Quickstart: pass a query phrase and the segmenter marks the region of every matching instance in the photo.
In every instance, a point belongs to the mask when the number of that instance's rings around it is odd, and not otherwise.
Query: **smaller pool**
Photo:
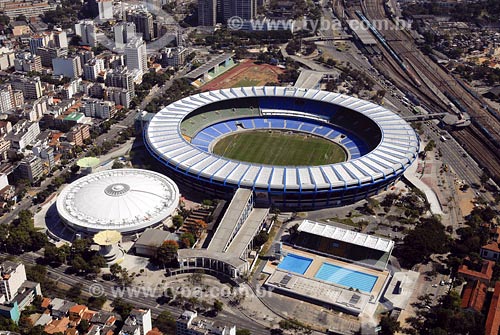
[[[342,267],[327,263],[324,262],[314,277],[325,281],[342,285],[342,286],[351,287],[354,289],[358,289],[365,292],[371,292],[378,278],[379,277],[368,274],[348,269]]]
[[[300,274],[304,274],[312,262],[312,259],[293,254],[289,253],[280,263],[278,266],[278,269],[284,270],[297,273]]]

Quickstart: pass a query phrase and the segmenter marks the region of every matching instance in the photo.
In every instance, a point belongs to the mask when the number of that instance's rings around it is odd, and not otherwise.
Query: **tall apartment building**
[[[14,100],[12,88],[10,84],[5,84],[0,86],[0,113],[5,113],[11,110],[15,107],[14,102]]]
[[[20,179],[26,179],[33,183],[39,179],[43,174],[43,165],[41,159],[35,155],[31,155],[21,160],[18,166],[18,174]]]
[[[83,45],[87,45],[93,47],[97,46],[96,28],[93,21],[91,20],[83,20],[76,24],[75,25],[75,33],[79,36],[81,37],[81,42]]]
[[[153,21],[153,17],[151,13],[144,9],[137,9],[135,10],[127,11],[126,16],[126,21],[134,23],[136,28],[136,32],[141,33],[144,40],[146,41],[150,41],[154,38]]]
[[[27,52],[17,53],[14,63],[15,71],[25,72],[29,72],[33,71],[37,72],[41,72],[42,68],[41,57],[37,55]]]
[[[36,34],[30,37],[29,42],[30,51],[32,54],[36,54],[37,49],[40,47],[48,46],[49,42],[50,42],[51,38],[50,34],[42,33],[40,34]]]
[[[27,77],[23,76],[11,75],[11,84],[13,89],[17,90],[22,91],[23,95],[25,99],[37,99],[41,97],[43,92],[40,77]]]
[[[69,57],[57,58],[52,59],[53,71],[53,75],[62,75],[69,78],[75,78],[80,77],[82,73],[82,69],[80,61],[80,57],[76,56]]]
[[[117,48],[123,48],[127,43],[131,41],[132,38],[136,37],[136,28],[134,23],[132,22],[121,22],[116,24],[113,28],[114,34],[114,38],[115,44]]]
[[[39,55],[41,59],[41,62],[42,66],[49,67],[53,66],[52,65],[52,59],[64,57],[68,55],[68,49],[66,48],[41,47],[40,47],[37,50],[37,55]]]
[[[95,81],[100,73],[105,70],[104,64],[104,60],[100,58],[95,58],[93,59],[92,59],[87,63],[83,65],[83,75],[84,79],[92,81]]]
[[[113,4],[112,0],[97,0],[97,3],[99,15],[98,16],[100,20],[104,20],[113,19]]]
[[[215,26],[217,22],[217,0],[198,0],[198,24],[201,26]]]
[[[257,14],[257,0],[198,0],[199,15],[198,19],[201,26],[213,26],[217,23],[227,24],[228,20],[232,17],[238,17],[245,21],[254,19]]]
[[[107,100],[110,101],[114,102],[116,105],[120,105],[126,108],[129,108],[132,101],[133,96],[132,95],[128,90],[123,88],[109,87],[106,91],[107,96]]]
[[[127,69],[123,68],[121,69],[117,69],[111,70],[107,72],[105,82],[106,86],[123,88],[130,92],[132,96],[135,94],[135,90],[134,77]]]
[[[236,335],[236,326],[228,326],[216,321],[210,321],[198,318],[198,315],[196,311],[191,311],[185,310],[176,321],[176,335],[209,335],[213,334],[224,335]]]
[[[147,63],[147,54],[146,45],[142,38],[138,37],[134,37],[131,41],[126,44],[125,49],[126,63],[127,69],[131,71],[134,70],[138,70],[142,74],[146,73],[148,68]]]
[[[115,108],[115,103],[110,101],[103,101],[99,99],[94,99],[90,98],[84,100],[82,108],[85,116],[90,117],[103,119],[107,119],[113,116]]]
[[[10,140],[12,148],[19,150],[23,150],[28,145],[32,143],[40,133],[39,122],[30,122],[26,120],[17,122],[12,128],[12,130],[8,135],[7,133],[6,139]]]
[[[16,296],[19,289],[26,280],[26,273],[24,264],[8,261],[4,261],[0,266],[0,295],[3,295],[5,297],[5,301],[9,302]]]
[[[64,49],[68,48],[68,44],[67,35],[65,31],[62,31],[58,32],[54,32],[53,35],[53,41],[54,47]]]

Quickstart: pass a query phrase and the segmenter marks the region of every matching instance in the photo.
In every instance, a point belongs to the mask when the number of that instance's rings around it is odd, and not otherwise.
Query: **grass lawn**
[[[260,82],[260,80],[256,79],[243,78],[235,84],[231,86],[234,87],[249,87],[258,85]]]
[[[298,133],[288,133],[281,131],[269,131],[247,131],[234,134],[225,137],[215,144],[212,151],[216,154],[228,158],[248,162],[275,165],[295,166],[310,165],[320,165],[340,162],[346,160],[346,153],[340,146],[328,140],[315,136]]]

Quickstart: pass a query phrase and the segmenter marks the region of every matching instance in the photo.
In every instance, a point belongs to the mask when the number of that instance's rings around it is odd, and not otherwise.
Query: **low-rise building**
[[[477,280],[487,284],[489,284],[493,275],[493,269],[495,262],[487,260],[482,261],[480,264],[474,264],[470,263],[470,260],[466,259],[464,264],[460,265],[458,269],[458,275],[463,276],[466,280],[470,280],[472,281]]]
[[[23,95],[25,99],[37,99],[41,97],[43,93],[40,77],[28,77],[15,75],[11,75],[11,84],[13,89],[17,90],[22,91]]]
[[[227,335],[236,335],[236,326],[228,326],[216,321],[210,321],[199,318],[196,311],[191,311],[185,310],[176,321],[176,335],[208,335],[212,334]]]
[[[157,253],[158,249],[165,241],[170,240],[178,240],[178,236],[167,231],[156,229],[146,229],[141,235],[134,245],[135,251],[137,255],[148,257],[155,257]]]
[[[27,145],[31,144],[40,133],[40,128],[38,122],[32,122],[25,120],[17,122],[12,128],[12,130],[8,135],[7,133],[6,139],[10,140],[12,148],[18,150],[24,150]]]
[[[84,144],[84,140],[90,138],[90,126],[85,124],[79,124],[77,125],[76,125],[67,132],[66,136],[68,141],[74,143],[75,146],[81,146]]]
[[[86,117],[90,117],[104,119],[108,119],[113,116],[114,116],[115,112],[115,103],[110,101],[103,101],[98,99],[90,98],[83,101],[83,111]]]
[[[37,55],[34,55],[28,52],[17,53],[14,63],[15,70],[21,72],[41,72],[42,68],[41,57]]]

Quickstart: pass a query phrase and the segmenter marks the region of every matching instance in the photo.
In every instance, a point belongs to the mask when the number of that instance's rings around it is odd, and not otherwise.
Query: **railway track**
[[[447,92],[455,97],[467,110],[470,116],[477,121],[500,141],[500,122],[488,113],[469,92],[459,85],[454,78],[420,52],[414,45],[413,41],[403,30],[397,29],[393,22],[388,19],[385,10],[383,0],[365,0],[364,11],[365,16],[371,20],[386,20],[386,26],[379,30],[389,44],[403,60],[411,62],[426,78],[437,86],[441,92]],[[493,142],[486,138],[477,126],[473,124],[468,128],[453,132],[456,138],[475,159],[493,175],[500,179],[500,152]],[[399,86],[404,88],[413,93],[435,109],[449,113],[450,109],[435,92],[425,85],[418,86],[412,81],[400,76],[390,77],[397,82]]]

